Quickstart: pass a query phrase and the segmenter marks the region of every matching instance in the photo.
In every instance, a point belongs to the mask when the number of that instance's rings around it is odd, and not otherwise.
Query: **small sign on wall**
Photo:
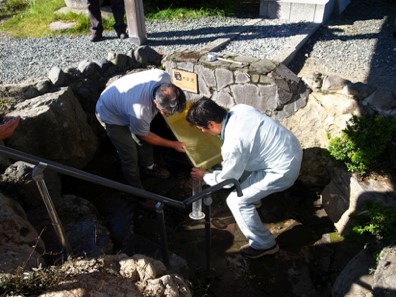
[[[198,93],[198,87],[197,74],[192,72],[189,72],[177,69],[172,69],[172,74],[171,72],[172,78],[172,83],[177,86],[181,88],[183,90],[195,93]]]

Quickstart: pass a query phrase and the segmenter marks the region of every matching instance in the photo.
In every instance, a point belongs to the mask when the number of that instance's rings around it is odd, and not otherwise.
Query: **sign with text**
[[[195,93],[198,93],[198,89],[197,74],[195,73],[185,71],[177,69],[172,69],[172,83],[179,87],[183,90]]]

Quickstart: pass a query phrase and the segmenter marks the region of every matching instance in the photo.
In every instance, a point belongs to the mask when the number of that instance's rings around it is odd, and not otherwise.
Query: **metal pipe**
[[[158,220],[160,232],[161,250],[164,264],[167,266],[169,265],[169,256],[168,245],[166,229],[164,211],[163,212],[164,204],[160,202],[159,201],[156,205],[157,220]]]
[[[37,185],[51,220],[55,231],[60,241],[62,246],[68,255],[72,255],[72,250],[70,246],[63,228],[60,220],[58,216],[50,195],[45,183],[44,178],[44,174],[43,174],[45,167],[46,169],[46,164],[41,162],[33,168],[32,175],[33,180],[35,181]]]
[[[209,193],[203,200],[204,202],[205,219],[205,223],[206,253],[206,270],[209,275],[210,270],[211,260],[211,205],[213,200],[212,199]]]
[[[194,220],[200,220],[204,218],[206,216],[205,215],[202,211],[202,199],[200,199],[193,202],[192,203],[192,211],[189,215],[190,218]],[[192,195],[194,195],[200,193],[202,190],[202,182],[198,180],[194,180],[193,178],[192,183]]]
[[[159,201],[181,208],[185,208],[185,204],[183,202],[175,200],[165,197],[137,188],[121,183],[117,182],[95,175],[88,173],[78,169],[47,160],[42,158],[36,157],[20,151],[4,146],[0,146],[0,153],[10,158],[19,160],[36,165],[40,163],[45,163],[47,168],[53,170],[57,172],[81,179],[86,181],[94,183],[121,191],[141,197],[153,200],[158,202]]]
[[[180,208],[184,208],[192,203],[210,193],[213,193],[221,189],[227,185],[233,184],[239,197],[243,195],[239,182],[235,179],[229,179],[211,187],[207,188],[202,191],[183,201],[174,200],[166,197],[137,188],[88,173],[78,169],[64,165],[41,158],[4,146],[0,146],[0,153],[9,158],[19,160],[36,165],[40,163],[45,163],[47,168],[56,171],[56,172],[74,177],[90,182],[104,186],[120,191],[156,201],[161,202]]]
[[[228,185],[233,184],[237,193],[237,196],[240,197],[243,195],[240,185],[239,181],[235,179],[228,179],[226,180],[221,182],[213,186],[207,188],[189,198],[185,199],[183,202],[186,206],[199,199],[202,197],[204,197],[209,194],[215,193],[219,190],[223,189],[223,187]]]
[[[210,240],[211,236],[210,222],[211,218],[211,210],[210,206],[212,202],[210,195],[228,185],[233,184],[239,197],[243,195],[239,182],[235,179],[228,179],[214,186],[205,189],[182,201],[175,200],[152,193],[146,191],[141,189],[117,182],[98,176],[67,166],[54,162],[49,161],[23,152],[0,145],[0,154],[4,155],[9,158],[18,160],[37,165],[33,171],[33,178],[37,183],[42,197],[49,198],[44,201],[48,211],[54,224],[55,231],[58,233],[59,237],[67,252],[71,254],[71,250],[66,238],[47,189],[43,177],[43,169],[47,168],[59,173],[71,176],[87,181],[128,193],[144,198],[150,199],[158,202],[156,206],[160,228],[161,244],[164,264],[169,265],[169,255],[166,230],[165,225],[165,218],[163,208],[165,204],[180,208],[184,208],[190,204],[205,197],[204,201],[205,207],[205,222],[207,265],[207,269],[210,270],[210,252],[211,244]]]

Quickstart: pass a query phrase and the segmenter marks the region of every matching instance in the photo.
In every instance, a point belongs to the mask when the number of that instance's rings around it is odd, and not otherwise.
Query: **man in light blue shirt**
[[[176,141],[165,139],[150,131],[150,124],[159,111],[164,117],[184,110],[186,103],[185,95],[181,89],[171,83],[171,77],[167,72],[157,69],[152,69],[126,75],[109,85],[102,93],[96,105],[96,114],[99,121],[103,125],[119,156],[124,176],[128,184],[136,187],[143,188],[140,177],[139,164],[145,174],[166,178],[169,176],[169,172],[165,169],[154,163],[153,150],[153,145],[172,148],[179,152],[185,152],[184,143]]]
[[[187,114],[187,121],[204,132],[213,135],[219,135],[224,141],[221,150],[222,160],[222,169],[210,173],[201,169],[193,168],[191,174],[192,178],[198,180],[202,179],[209,185],[214,185],[220,182],[231,178],[241,180],[243,196],[239,198],[234,190],[227,198],[227,203],[241,231],[248,240],[248,244],[241,247],[240,253],[249,258],[256,258],[277,252],[279,247],[273,236],[263,224],[255,207],[261,199],[273,193],[282,191],[292,186],[298,177],[302,160],[302,150],[298,140],[291,132],[277,122],[250,106],[242,104],[232,107],[229,112],[210,99],[204,98],[193,103]]]

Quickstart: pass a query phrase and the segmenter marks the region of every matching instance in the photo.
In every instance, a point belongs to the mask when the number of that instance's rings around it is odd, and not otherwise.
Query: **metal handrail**
[[[175,200],[164,196],[149,192],[145,190],[121,183],[105,178],[68,166],[25,153],[15,149],[0,145],[0,154],[1,154],[11,159],[24,161],[31,164],[38,165],[43,168],[47,168],[62,174],[68,175],[79,179],[104,186],[140,197],[153,200],[157,202],[156,207],[156,211],[159,217],[161,231],[163,256],[165,264],[168,264],[169,260],[167,245],[164,214],[163,213],[164,204],[180,208],[184,208],[198,200],[204,198],[206,215],[205,222],[206,235],[207,246],[210,246],[210,209],[211,199],[207,199],[211,194],[220,190],[227,185],[233,184],[238,196],[242,196],[242,191],[239,182],[235,179],[228,179],[214,186],[209,187],[194,195],[182,201]],[[45,187],[45,184],[38,182],[39,189]],[[208,265],[207,269],[209,270],[210,261],[208,260]],[[60,238],[61,242],[65,240],[64,238]],[[49,215],[53,218],[53,213]],[[211,257],[207,253],[207,258]],[[44,202],[46,202],[44,196],[43,198]]]

